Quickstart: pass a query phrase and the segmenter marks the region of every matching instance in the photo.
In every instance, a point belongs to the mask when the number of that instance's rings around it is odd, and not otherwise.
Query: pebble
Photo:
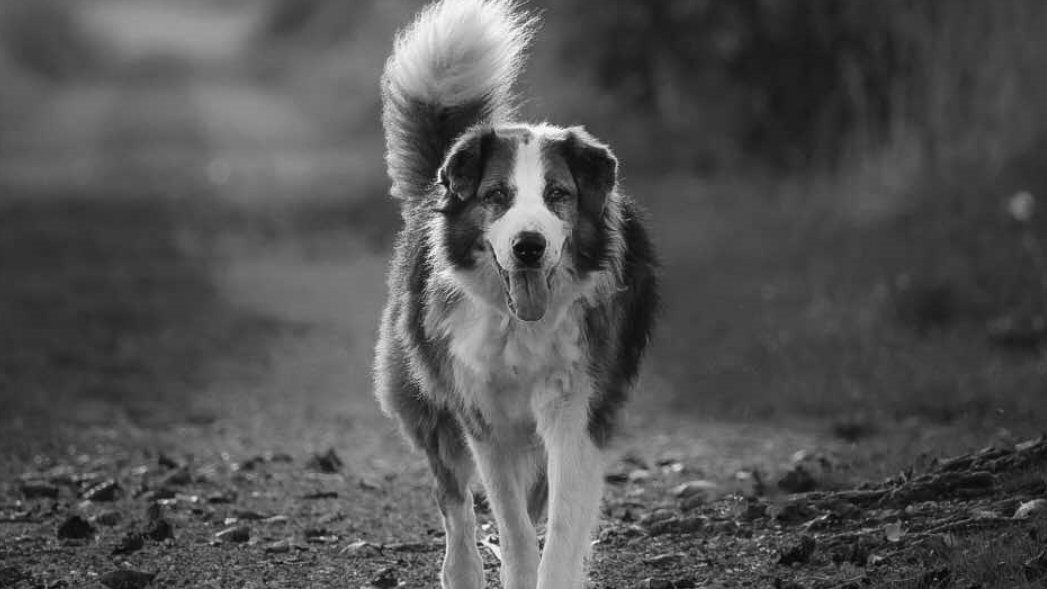
[[[381,547],[369,542],[362,540],[351,543],[341,551],[352,555],[367,557],[380,555],[382,550]]]
[[[343,468],[344,463],[336,453],[332,447],[322,454],[314,454],[306,464],[306,468],[320,472],[331,474],[339,472]]]
[[[273,542],[265,546],[264,551],[271,554],[284,554],[290,552],[292,545],[291,541],[287,540],[282,540]]]
[[[692,480],[673,487],[670,492],[675,496],[682,499],[688,498],[697,495],[709,496],[715,493],[719,487],[716,483],[706,480]]]
[[[119,511],[113,510],[109,510],[98,514],[91,518],[91,521],[96,524],[103,526],[113,526],[118,524],[122,519],[122,515]]]
[[[90,537],[95,533],[95,529],[89,523],[79,516],[71,516],[64,521],[59,527],[57,531],[57,536],[62,539],[84,539]]]
[[[42,498],[57,499],[59,494],[59,488],[46,482],[28,482],[22,484],[20,489],[23,496],[27,499],[40,499]]]
[[[392,589],[399,586],[400,583],[395,575],[395,570],[390,567],[381,570],[372,578],[368,586],[375,589]]]
[[[111,555],[124,555],[136,552],[144,547],[144,540],[142,534],[132,533],[126,533],[117,544],[112,551]]]
[[[778,562],[785,566],[789,566],[793,564],[803,564],[809,561],[815,550],[816,546],[816,542],[814,538],[807,535],[803,535],[797,544],[790,546],[781,553]]]
[[[122,490],[118,483],[114,480],[108,479],[87,489],[83,494],[83,498],[89,501],[100,502],[110,502],[116,500],[120,495]]]
[[[654,523],[646,527],[649,536],[656,536],[664,534],[684,534],[693,533],[701,530],[706,526],[706,521],[703,517],[692,516],[690,517],[675,517]]]
[[[247,542],[250,538],[250,531],[247,527],[241,526],[234,526],[221,531],[215,534],[216,540],[229,543],[242,543]]]
[[[684,559],[686,555],[682,553],[666,553],[644,559],[644,563],[648,565],[657,567],[674,564]]]

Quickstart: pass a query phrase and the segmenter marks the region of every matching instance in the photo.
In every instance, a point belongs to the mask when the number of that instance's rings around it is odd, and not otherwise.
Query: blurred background
[[[1047,417],[1047,269],[1043,254],[1047,217],[1035,205],[1047,186],[1047,5],[1038,0],[978,1],[534,0],[527,5],[545,14],[521,88],[527,119],[585,125],[617,150],[626,190],[646,205],[665,267],[663,320],[630,419],[636,429],[701,438],[699,423],[797,424],[851,443],[880,439],[881,458],[1037,433]],[[96,433],[220,425],[227,446],[282,438],[379,450],[390,439],[370,397],[370,351],[384,294],[384,268],[400,218],[386,191],[378,80],[394,31],[409,21],[422,3],[414,0],[5,0],[0,3],[0,401],[8,446],[27,455]]]

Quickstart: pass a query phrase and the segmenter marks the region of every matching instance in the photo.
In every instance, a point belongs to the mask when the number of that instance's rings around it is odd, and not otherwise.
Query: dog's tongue
[[[523,321],[538,321],[544,316],[548,302],[549,294],[547,282],[542,272],[538,270],[522,270],[509,273],[509,289],[510,303],[516,316]]]

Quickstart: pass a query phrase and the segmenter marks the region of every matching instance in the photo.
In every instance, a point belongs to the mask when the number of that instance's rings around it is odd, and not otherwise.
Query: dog
[[[612,151],[582,128],[516,122],[512,89],[537,23],[512,0],[442,0],[428,6],[398,35],[384,71],[381,89],[391,195],[400,202],[403,225],[396,241],[388,281],[389,296],[380,324],[374,371],[376,395],[385,413],[398,421],[406,437],[425,454],[435,480],[435,496],[447,538],[441,580],[444,589],[478,589],[486,584],[475,536],[475,516],[471,484],[477,470],[500,532],[502,586],[507,589],[579,589],[586,581],[585,563],[602,496],[602,457],[649,340],[658,304],[656,258],[638,206],[618,188],[618,162]],[[544,549],[540,555],[536,524],[548,512]]]

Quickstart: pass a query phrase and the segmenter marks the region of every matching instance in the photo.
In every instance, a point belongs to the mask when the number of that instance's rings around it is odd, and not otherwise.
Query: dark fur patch
[[[581,276],[605,268],[610,256],[607,226],[605,220],[605,208],[608,195],[615,189],[617,182],[617,160],[608,149],[597,142],[583,130],[576,128],[567,130],[563,138],[550,141],[543,147],[543,158],[551,169],[557,169],[556,161],[564,161],[570,172],[572,183],[575,188],[577,206],[572,225],[571,254],[575,269]]]
[[[456,267],[466,269],[475,267],[478,254],[486,248],[483,240],[484,228],[503,214],[512,203],[512,187],[509,181],[515,160],[516,145],[521,139],[521,133],[496,131],[488,127],[481,127],[470,131],[457,141],[440,173],[440,177],[444,192],[439,208],[445,219],[444,243],[450,263]],[[504,200],[494,201],[484,197],[487,193],[496,188],[504,191],[508,197]]]
[[[585,328],[592,362],[591,369],[596,391],[590,402],[589,434],[598,446],[606,445],[613,433],[617,415],[639,373],[640,362],[651,336],[656,314],[659,307],[657,268],[655,253],[637,207],[632,201],[625,199],[622,204],[623,214],[621,231],[625,242],[625,253],[623,263],[622,290],[617,293],[609,304],[588,310],[585,320]]]

